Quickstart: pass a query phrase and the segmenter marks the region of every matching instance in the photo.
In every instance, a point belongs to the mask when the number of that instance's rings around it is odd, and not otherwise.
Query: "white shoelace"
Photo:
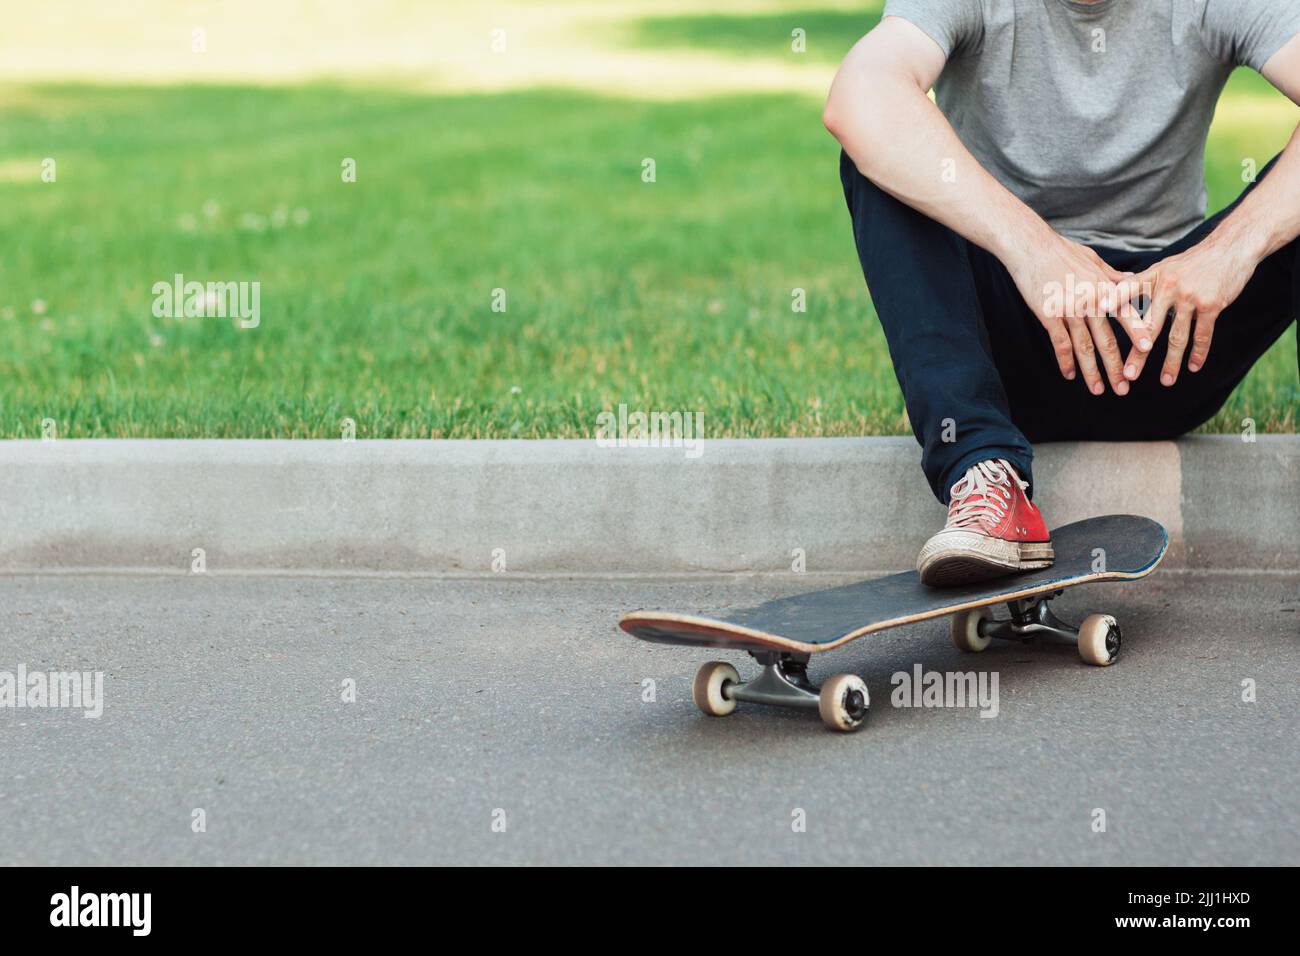
[[[984,525],[994,526],[1004,518],[1011,506],[1010,482],[1014,480],[1023,492],[1029,485],[1018,477],[1010,463],[1003,459],[982,461],[968,469],[965,476],[952,486],[950,511],[946,528],[979,528]]]

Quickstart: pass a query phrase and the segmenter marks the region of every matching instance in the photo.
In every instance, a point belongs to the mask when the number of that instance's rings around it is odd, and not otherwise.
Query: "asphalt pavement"
[[[1125,629],[1122,659],[1110,668],[1087,667],[1070,649],[996,645],[980,656],[963,656],[948,642],[946,621],[925,622],[866,638],[813,660],[814,679],[849,670],[865,676],[873,704],[864,729],[848,736],[829,732],[812,713],[743,705],[729,718],[705,718],[690,702],[691,676],[708,656],[728,657],[748,676],[756,666],[742,656],[644,644],[614,629],[620,612],[641,607],[712,612],[848,580],[841,577],[527,578],[508,573],[479,577],[373,577],[49,574],[0,577],[0,691],[6,672],[80,671],[103,674],[102,716],[90,719],[72,707],[0,707],[0,861],[7,864],[514,863],[1297,864],[1300,852],[1300,574],[1157,573],[1143,582],[1074,588],[1053,604],[1064,618],[1111,611]],[[891,674],[970,672],[999,679],[995,718],[974,707],[893,707]]]

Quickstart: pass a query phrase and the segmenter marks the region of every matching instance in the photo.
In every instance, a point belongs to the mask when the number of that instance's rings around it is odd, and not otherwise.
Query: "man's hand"
[[[1092,250],[1048,230],[1041,242],[1025,242],[1022,254],[1006,264],[1022,296],[1048,333],[1063,377],[1072,381],[1079,370],[1093,395],[1105,393],[1104,376],[1118,396],[1129,392],[1129,383],[1121,357],[1120,349],[1106,316],[1115,316],[1128,332],[1136,352],[1145,355],[1156,338],[1133,304],[1141,287],[1131,274],[1122,274],[1111,268]]]
[[[1146,314],[1154,339],[1166,323],[1171,321],[1166,359],[1160,375],[1161,383],[1168,387],[1176,383],[1190,339],[1189,371],[1195,373],[1205,364],[1209,354],[1215,324],[1220,314],[1239,296],[1254,272],[1259,260],[1243,243],[1228,240],[1215,233],[1185,252],[1160,261],[1136,277],[1138,281],[1151,290],[1151,301]],[[1125,374],[1131,381],[1140,376],[1148,354],[1134,348],[1125,363]]]

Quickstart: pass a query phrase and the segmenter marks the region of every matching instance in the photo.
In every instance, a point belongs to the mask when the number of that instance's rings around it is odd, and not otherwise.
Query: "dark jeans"
[[[1065,440],[1149,440],[1173,438],[1197,427],[1215,414],[1257,360],[1296,318],[1300,297],[1299,240],[1261,262],[1241,296],[1217,320],[1208,360],[1197,374],[1182,370],[1173,388],[1160,385],[1159,376],[1167,347],[1168,323],[1154,345],[1143,372],[1125,397],[1090,394],[1080,373],[1072,382],[1062,377],[1046,331],[1024,301],[1005,267],[991,254],[884,192],[861,174],[846,154],[841,153],[841,175],[862,269],[883,328],[914,432],[923,449],[922,468],[937,498],[947,503],[950,487],[974,463],[994,456],[1008,459],[1031,484],[1032,443]],[[1187,249],[1203,239],[1233,207],[1228,207],[1164,250],[1135,252],[1096,248],[1103,259],[1120,271],[1141,272],[1159,260]],[[1113,321],[1122,356],[1128,353],[1128,339]]]

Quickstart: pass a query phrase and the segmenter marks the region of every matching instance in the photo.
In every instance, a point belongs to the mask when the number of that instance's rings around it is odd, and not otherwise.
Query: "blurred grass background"
[[[0,41],[0,328],[0,436],[35,437],[48,417],[65,437],[337,437],[344,417],[356,420],[358,437],[567,437],[591,435],[602,408],[703,410],[707,436],[906,434],[901,399],[855,256],[837,176],[837,147],[820,126],[820,102],[838,59],[877,20],[879,4],[714,1],[706,15],[689,3],[612,0],[607,4],[524,3],[475,5],[378,2],[361,14],[345,5],[165,4],[149,0],[128,19],[101,20],[62,0]],[[1237,74],[1219,110],[1207,163],[1212,209],[1238,194],[1244,157],[1262,165],[1285,144],[1299,112],[1255,75]],[[1263,430],[1294,430],[1299,397],[1294,326],[1246,380],[1208,430],[1237,431],[1248,416]],[[151,286],[180,272],[188,279],[261,281],[261,326],[246,331],[227,319],[154,319]],[[190,51],[193,24],[208,24],[206,52]],[[790,31],[807,30],[808,53],[790,52]],[[42,158],[57,159],[57,183],[40,181]],[[357,183],[341,182],[340,162],[356,159]],[[807,313],[791,311],[792,289],[807,290]],[[656,160],[657,182],[641,182],[642,159]],[[505,29],[506,52],[491,51],[492,29]],[[506,289],[507,312],[491,311],[495,288]]]

